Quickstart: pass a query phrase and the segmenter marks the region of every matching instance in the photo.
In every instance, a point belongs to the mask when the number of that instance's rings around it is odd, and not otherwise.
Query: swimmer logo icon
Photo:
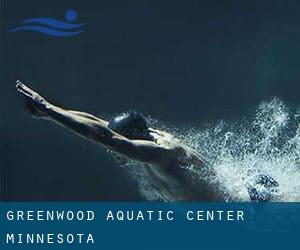
[[[31,31],[40,33],[55,37],[66,37],[78,35],[84,31],[83,27],[87,24],[85,23],[75,23],[78,18],[78,12],[74,10],[70,9],[65,12],[65,20],[60,20],[52,18],[44,17],[40,17],[29,19],[24,20],[22,25],[15,28],[9,30],[10,32],[27,31]]]

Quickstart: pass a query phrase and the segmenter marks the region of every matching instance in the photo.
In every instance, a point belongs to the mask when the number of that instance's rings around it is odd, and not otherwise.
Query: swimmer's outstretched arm
[[[53,121],[68,128],[83,137],[91,140],[100,143],[111,150],[121,154],[128,158],[144,162],[161,164],[173,155],[172,153],[172,149],[162,147],[151,141],[139,140],[130,140],[123,136],[116,133],[108,128],[108,122],[90,114],[82,112],[63,109],[50,103],[44,98],[19,81],[17,81],[16,90],[23,95],[32,108],[37,113],[37,117]]]

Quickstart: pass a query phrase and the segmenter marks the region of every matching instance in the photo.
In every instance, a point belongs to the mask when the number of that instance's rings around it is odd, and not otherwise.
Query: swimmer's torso
[[[174,156],[168,157],[175,160],[166,162],[164,165],[150,165],[146,167],[152,182],[157,186],[157,187],[164,197],[167,196],[171,200],[220,200],[225,198],[218,193],[211,190],[216,190],[216,187],[212,187],[209,183],[209,180],[205,177],[201,175],[201,170],[203,170],[204,166],[191,165],[191,161],[193,150],[179,143],[181,142],[171,135],[165,132],[154,130],[156,131],[151,133],[156,143],[162,146],[175,149],[170,152],[174,152]]]
[[[150,165],[145,167],[153,184],[156,189],[162,196],[162,198],[171,201],[182,200],[193,201],[206,200],[204,201],[213,200],[224,200],[224,197],[217,193],[212,191],[216,187],[211,187],[206,179],[199,176],[189,167],[178,166],[174,165],[165,167],[166,166]]]

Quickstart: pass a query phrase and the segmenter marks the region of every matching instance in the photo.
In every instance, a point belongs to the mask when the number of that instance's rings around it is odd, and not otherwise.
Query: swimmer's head
[[[112,119],[110,121],[108,125],[109,128],[114,131],[130,139],[132,139],[153,140],[153,138],[150,134],[149,129],[149,125],[147,120],[144,115],[135,111],[128,111],[130,112],[125,112],[118,115]]]

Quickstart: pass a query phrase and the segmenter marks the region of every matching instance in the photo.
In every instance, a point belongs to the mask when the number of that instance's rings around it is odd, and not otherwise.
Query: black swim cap
[[[153,140],[153,139],[149,132],[148,128],[149,128],[147,119],[146,119],[144,115],[138,112],[134,111],[130,111],[128,112],[124,112],[110,120],[108,127],[112,130],[130,139],[134,139]]]

